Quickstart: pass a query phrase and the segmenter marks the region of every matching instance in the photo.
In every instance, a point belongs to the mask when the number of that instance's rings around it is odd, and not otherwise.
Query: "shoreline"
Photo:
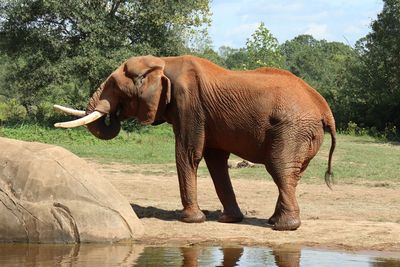
[[[188,246],[201,245],[224,246],[256,246],[275,247],[289,244],[308,247],[350,251],[367,251],[400,252],[400,208],[399,189],[397,185],[386,187],[371,187],[370,185],[336,184],[333,192],[323,184],[313,184],[299,183],[297,194],[301,215],[302,225],[296,231],[275,231],[265,226],[267,220],[274,210],[277,196],[277,189],[273,182],[266,180],[252,180],[243,178],[233,179],[232,182],[239,205],[245,216],[244,222],[231,224],[216,222],[222,208],[217,197],[210,177],[198,178],[198,198],[201,209],[206,213],[207,221],[199,224],[187,224],[179,221],[181,207],[178,180],[174,175],[146,175],[134,173],[131,169],[141,167],[116,163],[104,164],[90,161],[91,165],[100,171],[128,200],[143,223],[145,230],[144,236],[134,241],[140,244],[165,246],[172,245]]]

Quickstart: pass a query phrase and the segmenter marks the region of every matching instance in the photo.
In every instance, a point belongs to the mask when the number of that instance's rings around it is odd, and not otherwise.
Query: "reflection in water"
[[[145,247],[136,245],[121,245],[99,244],[78,244],[74,245],[58,244],[0,244],[0,266],[86,266],[132,266]]]
[[[299,247],[295,248],[287,249],[283,248],[278,248],[273,250],[272,253],[274,256],[275,262],[277,266],[282,267],[295,267],[300,266],[300,263],[301,251]]]
[[[387,267],[400,266],[400,259],[375,258],[371,256],[339,252],[311,250],[298,247],[280,247],[275,249],[247,247],[200,247],[196,246],[190,247],[146,247],[142,245],[128,244],[113,245],[109,244],[53,245],[17,244],[0,244],[0,266],[276,266],[281,267],[314,266],[377,266]]]
[[[236,265],[240,259],[243,253],[244,248],[222,248],[223,255],[223,259],[222,266],[230,266],[228,267],[236,266]]]
[[[371,266],[376,267],[391,267],[400,266],[400,261],[398,260],[393,259],[377,258],[375,262],[371,263],[374,264]]]

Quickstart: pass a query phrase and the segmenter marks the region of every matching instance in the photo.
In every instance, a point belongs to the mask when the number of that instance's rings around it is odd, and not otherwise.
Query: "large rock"
[[[106,180],[83,160],[63,148],[51,145],[18,141],[4,138],[0,138],[0,242],[62,242],[66,243],[83,242],[109,242],[128,241],[140,237],[143,233],[143,227],[127,200]]]

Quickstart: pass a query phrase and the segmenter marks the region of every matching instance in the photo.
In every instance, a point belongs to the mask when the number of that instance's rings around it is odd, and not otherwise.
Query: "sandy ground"
[[[207,216],[207,222],[199,224],[186,224],[178,220],[181,207],[177,177],[173,174],[165,176],[150,176],[134,173],[139,168],[158,168],[150,164],[141,166],[118,164],[101,164],[91,161],[90,164],[100,171],[132,204],[133,208],[145,226],[145,235],[137,242],[150,245],[189,245],[193,244],[208,245],[238,245],[263,246],[298,245],[312,247],[353,250],[376,250],[400,252],[400,184],[370,184],[352,185],[336,184],[331,192],[325,184],[318,185],[299,183],[297,194],[301,212],[302,225],[298,230],[287,232],[275,231],[265,226],[267,220],[273,212],[277,196],[277,190],[275,185],[270,179],[260,180],[236,179],[232,181],[239,204],[246,217],[243,222],[236,224],[226,224],[216,222],[222,207],[217,197],[210,177],[198,178],[198,197],[200,206]]]

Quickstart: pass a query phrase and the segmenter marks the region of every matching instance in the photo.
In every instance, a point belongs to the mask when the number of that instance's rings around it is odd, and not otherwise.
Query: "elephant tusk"
[[[58,111],[66,113],[72,115],[80,117],[82,117],[86,115],[86,112],[84,111],[74,109],[66,107],[64,107],[60,105],[53,105],[54,109]]]
[[[71,121],[59,123],[55,123],[54,126],[58,128],[72,128],[85,125],[90,123],[96,120],[105,115],[105,113],[102,113],[98,111],[95,111],[81,118]]]

